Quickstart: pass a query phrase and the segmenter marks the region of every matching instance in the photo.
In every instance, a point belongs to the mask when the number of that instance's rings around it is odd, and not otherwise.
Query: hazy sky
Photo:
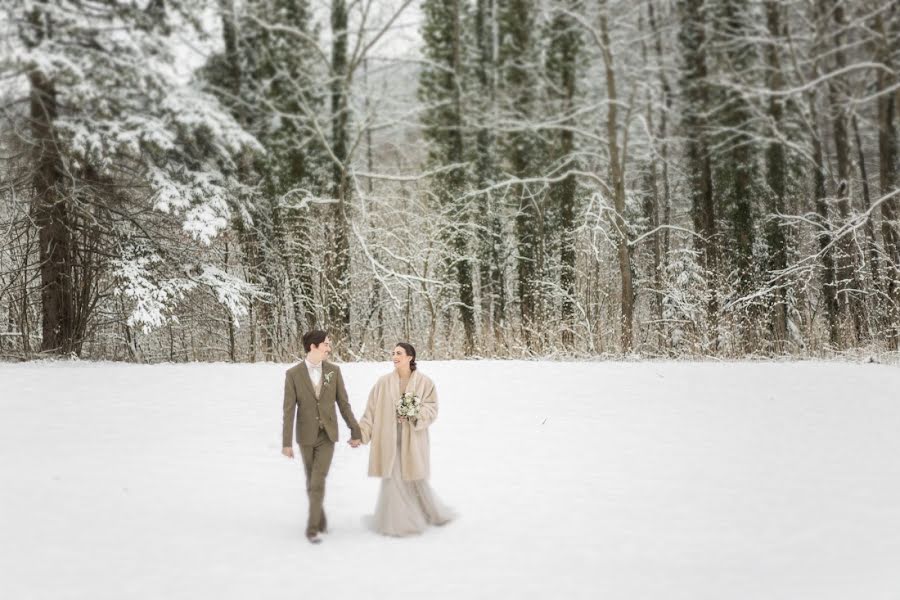
[[[370,57],[374,60],[381,58],[415,59],[420,55],[421,37],[419,33],[422,16],[419,0],[414,0],[396,19],[389,30],[370,51]],[[177,63],[179,71],[186,79],[207,60],[208,56],[222,50],[221,21],[216,4],[212,3],[206,6],[202,19],[208,39],[202,39],[194,34],[179,33],[180,46],[175,50],[179,59]],[[363,0],[355,2],[351,0],[348,4],[352,8],[350,29],[357,32],[363,10],[369,4],[369,13],[365,35],[370,38],[379,32],[403,4],[403,0]],[[312,10],[320,32],[320,44],[329,56],[330,33],[329,17],[331,0],[312,0]]]

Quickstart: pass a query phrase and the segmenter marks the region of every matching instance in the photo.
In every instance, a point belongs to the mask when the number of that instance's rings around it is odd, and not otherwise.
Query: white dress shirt
[[[305,361],[309,374],[311,380],[315,388],[318,388],[320,384],[322,376],[322,363],[315,364],[311,363],[307,358]]]

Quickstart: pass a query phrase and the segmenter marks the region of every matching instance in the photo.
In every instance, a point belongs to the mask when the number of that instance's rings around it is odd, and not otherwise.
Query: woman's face
[[[392,360],[394,364],[395,368],[408,367],[412,357],[406,354],[406,351],[402,347],[398,346],[393,349],[392,355]]]

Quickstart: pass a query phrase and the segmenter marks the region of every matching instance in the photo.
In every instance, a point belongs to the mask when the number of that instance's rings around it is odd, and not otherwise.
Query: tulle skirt
[[[400,458],[400,424],[398,424],[397,453],[390,476],[382,479],[372,527],[380,534],[392,536],[408,536],[422,533],[428,525],[444,525],[455,517],[453,511],[441,503],[433,491],[427,480],[404,481],[401,476]]]

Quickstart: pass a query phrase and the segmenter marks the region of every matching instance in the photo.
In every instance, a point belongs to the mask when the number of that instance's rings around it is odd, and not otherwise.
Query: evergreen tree
[[[786,159],[787,155],[784,143],[776,138],[782,128],[784,119],[784,100],[774,94],[769,100],[768,111],[775,134],[766,151],[766,173],[769,201],[768,205],[769,217],[766,226],[766,231],[769,255],[767,265],[768,271],[783,271],[787,265],[787,244],[784,229],[776,215],[784,214],[787,189]],[[777,2],[768,1],[765,8],[768,32],[770,36],[765,52],[768,69],[767,77],[769,88],[775,91],[782,90],[786,81],[781,67],[780,46],[777,42],[782,39],[781,10]],[[772,332],[776,349],[782,350],[787,334],[787,325],[788,315],[785,288],[778,285],[773,295]]]
[[[727,254],[737,275],[738,293],[744,293],[750,289],[753,267],[755,201],[759,194],[757,161],[759,138],[754,130],[753,107],[743,89],[753,83],[752,76],[758,72],[756,46],[748,35],[753,29],[754,16],[751,6],[742,0],[718,0],[714,5],[713,35],[709,45],[717,59],[712,66],[716,71],[714,94],[715,100],[714,123],[710,124],[715,133],[712,141],[716,149],[713,155],[714,164],[713,187],[720,209],[719,214],[730,223],[727,246],[733,250]]]
[[[890,93],[891,88],[896,90],[900,80],[897,74],[900,62],[900,8],[894,5],[884,15],[878,14],[875,18],[875,30],[877,35],[875,43],[876,56],[888,67],[887,71],[879,70],[876,76],[876,88],[879,93],[877,102],[879,162],[879,189],[882,197],[895,193],[900,187],[900,144],[898,140],[898,115],[900,111],[900,100],[896,93]],[[887,268],[888,311],[887,318],[889,322],[887,334],[889,346],[892,350],[900,349],[900,201],[896,195],[883,200],[881,206],[881,229]]]
[[[330,243],[325,253],[327,316],[327,325],[336,341],[342,342],[342,347],[349,348],[351,343],[351,283],[350,230],[349,215],[352,192],[349,168],[350,147],[349,134],[350,120],[349,85],[351,77],[348,54],[348,16],[346,0],[332,0],[330,17],[332,42],[330,73],[330,109],[331,127],[330,148],[332,155],[332,173],[330,193],[333,203],[331,207],[326,235]]]
[[[157,326],[185,293],[201,283],[219,291],[235,282],[201,263],[188,266],[203,254],[195,246],[192,259],[184,256],[190,246],[171,234],[171,227],[180,227],[190,238],[205,245],[227,226],[237,157],[258,145],[220,107],[214,98],[185,86],[172,67],[170,11],[187,12],[181,2],[147,4],[144,10],[130,4],[107,3],[85,10],[79,2],[23,3],[10,10],[10,18],[17,24],[23,51],[13,55],[13,67],[29,74],[31,131],[27,142],[34,156],[34,214],[40,240],[43,330],[42,350],[55,353],[81,353],[84,337],[101,300],[99,281],[114,277],[116,291],[131,305],[128,325]],[[240,313],[242,301],[227,303]]]
[[[492,188],[501,177],[495,128],[498,111],[498,65],[499,41],[495,32],[497,0],[476,0],[472,24],[476,48],[469,106],[470,110],[467,119],[474,122],[472,128],[476,131],[475,154],[473,159],[475,184],[481,192],[478,197],[479,211],[485,218],[477,225],[478,241],[479,275],[483,321],[496,342],[503,339],[506,322],[507,295],[505,266],[506,242],[503,224],[506,219],[505,205]]]
[[[700,256],[701,264],[708,272],[707,281],[710,286],[715,286],[718,263],[716,212],[714,203],[708,117],[711,109],[707,62],[705,53],[706,45],[707,9],[703,0],[678,0],[680,22],[679,39],[683,67],[681,81],[682,105],[682,128],[686,141],[686,154],[687,184],[691,202],[690,208],[695,232],[695,248]],[[714,291],[709,296],[708,310],[711,326],[716,330],[718,319],[718,300]]]
[[[501,110],[511,124],[503,142],[505,158],[512,176],[518,180],[524,180],[538,171],[543,150],[540,137],[534,129],[534,116],[539,88],[537,78],[539,59],[533,33],[536,29],[537,8],[533,0],[509,0],[499,5],[498,25],[500,40],[499,56],[500,68],[500,83],[505,93],[501,101]],[[534,346],[534,332],[537,321],[541,290],[539,283],[540,219],[539,205],[542,199],[542,186],[519,181],[512,186],[512,200],[516,211],[514,220],[517,256],[517,290],[523,338],[528,349]]]
[[[475,331],[473,271],[468,240],[470,236],[468,201],[461,196],[468,186],[464,152],[463,96],[464,90],[461,4],[459,0],[426,0],[423,4],[424,21],[422,33],[427,61],[420,76],[419,97],[425,105],[423,120],[425,137],[429,144],[429,158],[432,165],[449,167],[434,178],[434,192],[450,221],[451,266],[459,294],[459,309],[464,331],[464,355],[472,355],[475,350]]]
[[[231,6],[223,7],[225,52],[210,61],[202,74],[239,122],[265,145],[266,151],[244,169],[244,180],[251,199],[245,213],[236,214],[234,225],[241,236],[242,245],[257,283],[273,297],[279,297],[283,286],[292,310],[294,343],[299,347],[299,334],[317,325],[319,319],[313,289],[314,270],[311,240],[317,238],[311,215],[316,199],[328,193],[328,158],[318,131],[317,117],[325,103],[318,86],[324,75],[314,61],[315,33],[307,0],[265,0],[248,6],[237,16]],[[276,318],[271,309],[280,303],[262,299],[258,304],[264,333],[273,328]]]
[[[553,16],[550,26],[550,41],[546,69],[550,85],[551,105],[560,116],[560,129],[554,144],[552,153],[555,160],[555,171],[564,173],[579,168],[574,155],[574,134],[577,124],[574,117],[578,76],[579,54],[582,43],[580,26],[571,15],[583,12],[583,6],[580,0],[566,0],[561,9]],[[561,316],[562,341],[564,346],[571,349],[574,344],[574,328],[576,292],[576,201],[577,181],[574,173],[570,173],[552,185],[551,194],[559,215],[558,225],[560,238],[560,286],[562,291]]]

